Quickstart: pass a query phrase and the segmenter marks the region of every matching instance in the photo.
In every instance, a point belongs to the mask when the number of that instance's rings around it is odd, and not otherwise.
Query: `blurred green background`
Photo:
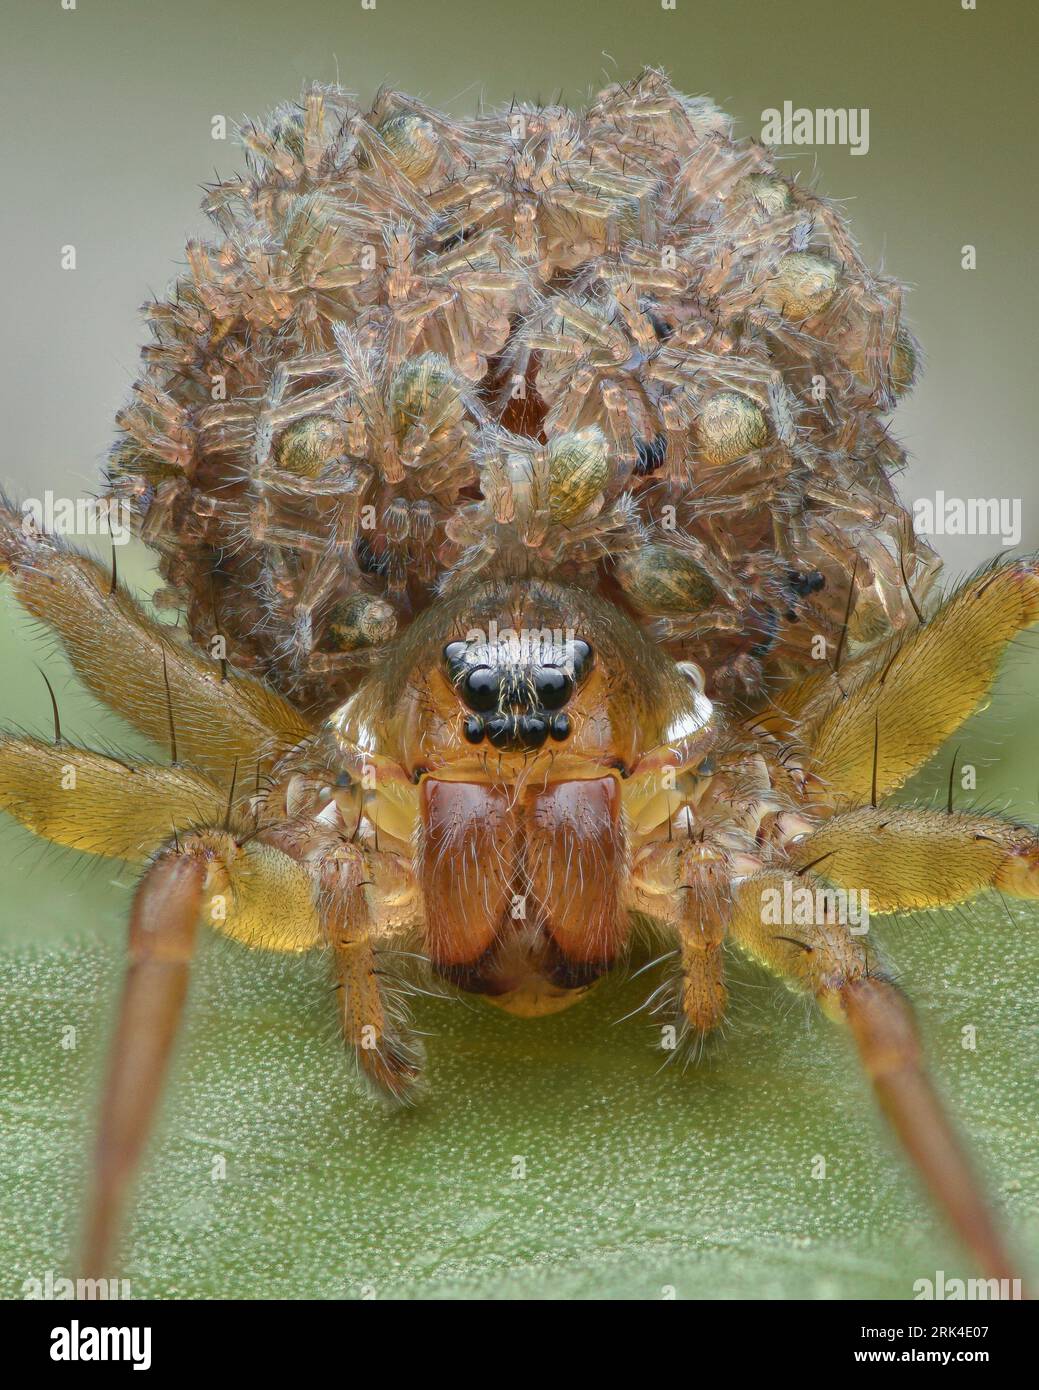
[[[2,482],[16,495],[90,493],[136,367],[139,303],[174,276],[186,236],[202,231],[199,184],[242,165],[238,148],[209,138],[214,114],[233,122],[296,95],[304,79],[340,80],[367,99],[385,81],[456,112],[518,96],[575,101],[646,64],[666,65],[679,88],[711,94],[752,135],[766,106],[869,107],[869,155],[834,147],[793,151],[789,167],[844,201],[868,258],[912,285],[907,314],[926,351],[927,374],[892,422],[913,457],[903,494],[1022,498],[1027,550],[1038,543],[1034,463],[1033,92],[1037,13],[1027,0],[964,11],[958,0],[787,3],[602,0],[594,6],[379,0],[373,12],[356,3],[79,0],[75,9],[24,0],[6,8],[0,144],[8,189],[0,214],[6,256]],[[916,1278],[975,1273],[935,1220],[880,1129],[844,1037],[749,967],[737,967],[731,1033],[698,1070],[664,1069],[640,1018],[617,1024],[653,982],[613,981],[574,1012],[527,1023],[463,1002],[422,1000],[418,1023],[430,1032],[430,1099],[403,1117],[371,1105],[352,1090],[322,962],[271,960],[208,940],[193,983],[191,1013],[121,1266],[136,1296],[379,1297],[909,1297]],[[18,1297],[26,1277],[68,1274],[94,1099],[121,968],[130,871],[42,845],[8,822],[0,830],[4,880],[0,901],[0,1295]],[[891,923],[877,929],[919,1007],[935,1070],[978,1154],[1002,1219],[1033,1271],[1039,1271],[1039,1161],[1036,1138],[1036,912],[996,899],[961,912]],[[1035,637],[1017,644],[992,703],[957,737],[961,760],[978,766],[978,802],[1035,818],[1039,754]],[[75,689],[62,662],[7,605],[0,612],[0,660],[6,724],[47,730],[50,710],[34,661],[44,664],[59,694],[66,735],[142,746]],[[944,537],[937,544],[954,576],[993,552],[991,539]],[[152,583],[146,555],[122,551],[121,570],[146,593]],[[943,795],[950,749],[911,792]],[[60,270],[60,247],[77,246],[78,270]],[[959,268],[963,244],[978,246],[978,269]],[[978,1027],[976,1052],[960,1046],[965,1024]],[[826,1179],[812,1179],[815,1156],[826,1158]]]

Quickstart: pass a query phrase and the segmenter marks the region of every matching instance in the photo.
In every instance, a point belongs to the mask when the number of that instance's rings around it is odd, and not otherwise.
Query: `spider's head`
[[[586,591],[540,581],[488,584],[434,606],[418,618],[332,721],[346,760],[376,768],[353,824],[377,827],[379,846],[413,862],[424,901],[424,950],[440,974],[517,1012],[546,1013],[573,1001],[616,958],[628,929],[621,893],[630,824],[642,816],[667,813],[664,769],[681,770],[700,760],[714,736],[712,712],[694,668],[679,666],[648,642],[621,610]]]
[[[334,720],[343,737],[363,750],[399,764],[417,784],[426,776],[452,780],[508,782],[534,775],[552,781],[599,776],[610,770],[625,779],[647,754],[675,739],[685,740],[710,722],[710,707],[690,668],[670,662],[617,607],[584,590],[536,580],[485,584],[432,606],[411,625]]]

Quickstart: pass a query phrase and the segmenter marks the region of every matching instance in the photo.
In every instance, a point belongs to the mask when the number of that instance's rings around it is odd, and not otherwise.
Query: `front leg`
[[[418,890],[407,866],[395,856],[342,842],[329,849],[318,862],[318,909],[324,935],[331,947],[340,1001],[340,1017],[345,1040],[353,1049],[361,1074],[378,1092],[400,1103],[413,1103],[424,1060],[423,1050],[410,1025],[403,979],[400,986],[393,984],[397,972],[394,953],[401,952],[411,938],[409,925],[417,910]]]
[[[25,530],[17,516],[0,503],[0,575],[9,574],[12,592],[26,612],[51,628],[84,686],[98,699],[155,742],[165,745],[175,724],[177,746],[183,759],[226,786],[236,765],[243,770],[261,761],[268,769],[272,759],[313,732],[299,712],[271,688],[180,641],[176,630],[151,618],[122,585],[115,583],[94,559],[57,539]]]
[[[882,914],[946,907],[965,902],[984,890],[994,889],[1025,898],[1039,898],[1039,842],[1032,828],[995,817],[911,807],[862,807],[836,815],[787,849],[796,867],[814,865],[817,875],[840,888],[868,890],[870,911]]]
[[[800,704],[801,738],[812,754],[809,766],[820,790],[839,809],[860,805],[899,789],[982,702],[992,686],[1007,644],[1039,618],[1039,564],[1034,560],[1016,560],[972,577],[923,624],[830,673],[814,677],[777,702],[788,711]]]
[[[633,866],[628,902],[632,910],[643,912],[669,927],[678,941],[679,971],[676,1000],[682,1037],[702,1041],[723,1023],[727,1002],[722,948],[731,904],[726,869],[717,851],[704,843],[681,840],[645,847]]]

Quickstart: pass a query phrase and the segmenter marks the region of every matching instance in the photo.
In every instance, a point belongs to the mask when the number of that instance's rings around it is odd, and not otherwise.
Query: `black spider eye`
[[[468,672],[462,683],[462,697],[471,709],[481,712],[487,712],[497,709],[501,700],[501,684],[498,672],[488,667],[476,667]]]
[[[476,744],[482,741],[485,732],[483,720],[475,714],[468,717],[465,722],[463,730],[464,736],[468,742]]]
[[[570,653],[575,679],[580,679],[590,669],[593,662],[593,654],[590,645],[581,639],[576,639],[570,646]]]
[[[509,748],[515,736],[515,721],[511,716],[503,715],[497,715],[486,721],[486,733],[492,745],[501,750],[505,750]]]
[[[570,718],[564,714],[556,714],[552,719],[550,723],[550,732],[553,739],[557,741],[563,741],[569,737],[571,730]]]
[[[551,710],[559,710],[567,701],[573,692],[573,679],[561,669],[550,667],[544,667],[537,670],[533,679],[533,683],[538,705],[543,708]]]
[[[805,596],[815,593],[825,587],[825,577],[818,569],[805,572],[795,571],[789,571],[787,577],[788,588],[796,595]]]
[[[529,750],[539,748],[543,745],[548,734],[549,728],[547,721],[539,716],[535,715],[525,715],[517,720],[517,734],[518,740],[522,747]]]
[[[659,314],[652,311],[648,311],[648,315],[655,334],[659,341],[665,341],[673,335],[674,330],[671,324]]]
[[[446,645],[443,651],[443,658],[448,667],[453,669],[459,667],[464,660],[468,645],[463,641],[452,641]]]

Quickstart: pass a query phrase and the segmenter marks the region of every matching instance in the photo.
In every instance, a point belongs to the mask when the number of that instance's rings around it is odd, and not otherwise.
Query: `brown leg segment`
[[[345,1040],[353,1049],[362,1074],[379,1092],[402,1104],[412,1102],[423,1064],[422,1048],[411,1033],[404,1005],[388,981],[389,964],[377,953],[365,888],[370,881],[369,868],[361,851],[344,844],[320,865],[319,909],[324,931],[332,950],[340,998],[341,1020]]]
[[[170,1058],[186,994],[206,876],[206,865],[202,859],[175,854],[166,854],[150,867],[136,890],[130,918],[129,949],[130,960],[106,1076],[88,1208],[82,1262],[84,1274],[95,1279],[108,1271],[123,1203],[149,1133]]]
[[[826,922],[777,923],[771,909],[786,881],[794,892],[823,887],[815,876],[769,871],[745,880],[736,891],[729,935],[747,952],[795,986],[813,993],[827,1017],[848,1023],[882,1109],[931,1194],[988,1278],[1014,1278],[1013,1268],[961,1144],[926,1073],[910,1006],[892,983],[870,975],[863,943],[828,915]]]
[[[918,1037],[909,1004],[893,985],[879,978],[865,978],[848,983],[839,992],[840,1002],[882,1110],[936,1201],[944,1210],[950,1222],[989,1278],[1012,1280],[1018,1275],[1001,1239],[967,1157],[924,1068]]]

